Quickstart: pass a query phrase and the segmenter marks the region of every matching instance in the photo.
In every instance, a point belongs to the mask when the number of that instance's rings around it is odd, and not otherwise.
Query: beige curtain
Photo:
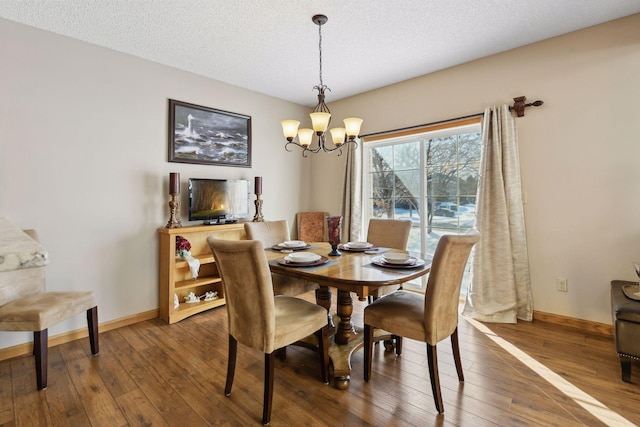
[[[345,166],[345,170],[343,178],[343,197],[341,203],[341,215],[343,216],[342,237],[343,241],[361,241],[362,205],[362,159],[362,141],[358,141],[358,146],[355,150],[350,147],[345,147],[344,151],[346,156]]]
[[[515,120],[507,104],[499,107],[490,107],[485,110],[482,126],[483,151],[481,165],[481,175],[476,208],[476,225],[481,234],[481,239],[475,248],[471,283],[468,289],[463,314],[481,321],[501,323],[515,323],[518,319],[531,321],[533,312],[521,186],[518,146]]]

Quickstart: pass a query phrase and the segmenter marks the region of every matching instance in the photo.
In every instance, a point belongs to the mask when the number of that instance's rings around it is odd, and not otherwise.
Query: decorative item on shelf
[[[192,275],[195,281],[198,277],[200,262],[197,258],[192,257],[190,250],[191,250],[191,245],[189,241],[181,236],[176,236],[176,255],[181,257],[185,259],[189,266]]]
[[[186,303],[195,303],[200,302],[200,298],[196,296],[194,292],[190,292],[187,296],[184,297]]]
[[[328,256],[342,256],[341,252],[338,250],[338,246],[341,242],[341,234],[342,216],[327,216],[328,230],[328,240],[332,249]]]
[[[285,150],[292,151],[287,147],[292,144],[302,148],[303,157],[307,157],[307,153],[330,152],[339,150],[338,156],[342,154],[342,147],[347,146],[357,147],[356,137],[358,137],[363,120],[359,118],[344,118],[345,127],[333,128],[329,130],[332,138],[333,148],[327,147],[326,142],[326,133],[330,123],[331,113],[324,101],[326,90],[331,91],[323,82],[322,77],[322,39],[321,28],[329,19],[324,15],[314,15],[311,20],[318,26],[319,34],[319,84],[312,89],[318,90],[318,103],[310,114],[313,129],[307,128],[298,129],[300,122],[296,120],[282,120],[281,124],[286,141]],[[311,148],[314,133],[319,137],[315,148]],[[297,134],[298,142],[293,141]]]
[[[263,222],[264,220],[262,212],[262,207],[263,201],[261,200],[262,188],[262,177],[256,175],[254,185],[254,191],[256,196],[255,205],[256,212],[252,222]]]
[[[218,298],[218,292],[216,291],[207,291],[204,296],[204,301],[210,301],[214,300]]]
[[[179,299],[177,295],[177,294],[174,293],[174,309],[178,309],[179,307]]]
[[[170,209],[170,218],[165,228],[181,228],[182,226],[179,215],[179,202],[177,198],[180,193],[180,173],[170,173],[170,179],[169,192],[171,196],[171,200],[168,202]]]

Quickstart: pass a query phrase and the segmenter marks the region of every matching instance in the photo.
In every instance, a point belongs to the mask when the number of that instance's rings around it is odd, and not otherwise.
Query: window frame
[[[409,142],[418,141],[420,158],[417,166],[420,178],[420,192],[419,197],[421,210],[419,218],[420,236],[420,255],[425,258],[428,254],[428,242],[426,230],[428,218],[423,214],[427,198],[426,177],[427,172],[426,157],[426,141],[436,138],[445,138],[450,136],[471,133],[482,133],[481,122],[482,116],[467,119],[418,127],[414,129],[379,134],[369,137],[363,137],[362,143],[363,149],[361,154],[362,176],[361,210],[362,228],[365,237],[369,221],[372,217],[371,212],[371,196],[373,192],[373,182],[371,174],[370,150],[378,147],[405,144]],[[423,290],[426,286],[426,278],[421,285]]]

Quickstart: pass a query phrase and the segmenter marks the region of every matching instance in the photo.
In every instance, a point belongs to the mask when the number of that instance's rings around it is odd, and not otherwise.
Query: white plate
[[[348,242],[344,245],[348,248],[360,249],[364,249],[371,248],[373,245],[371,243],[365,242]]]
[[[291,248],[295,248],[307,246],[306,242],[297,240],[293,240],[291,241],[285,241],[279,244],[279,246]]]
[[[403,264],[410,265],[415,264],[416,258],[412,257],[408,254],[395,252],[383,253],[382,257],[385,262],[392,264]]]
[[[286,256],[284,259],[292,263],[308,263],[318,261],[321,257],[320,255],[310,252],[295,252]]]

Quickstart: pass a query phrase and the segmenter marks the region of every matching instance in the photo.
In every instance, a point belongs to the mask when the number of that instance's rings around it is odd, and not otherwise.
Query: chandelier
[[[302,148],[303,157],[307,157],[307,153],[330,152],[339,150],[338,155],[342,155],[342,147],[349,145],[357,147],[356,138],[359,134],[361,125],[363,120],[359,118],[344,118],[344,127],[333,128],[329,129],[332,141],[333,147],[326,145],[326,135],[331,119],[331,113],[325,102],[325,91],[331,91],[323,82],[322,77],[322,40],[321,27],[329,19],[324,15],[314,15],[311,20],[318,26],[319,34],[319,85],[312,87],[318,91],[318,103],[310,114],[312,128],[304,128],[298,129],[300,122],[296,120],[282,120],[281,123],[284,135],[287,141],[284,148],[290,152],[289,145],[295,145]],[[317,144],[312,144],[314,133],[317,137]],[[294,141],[297,135],[299,141]]]

